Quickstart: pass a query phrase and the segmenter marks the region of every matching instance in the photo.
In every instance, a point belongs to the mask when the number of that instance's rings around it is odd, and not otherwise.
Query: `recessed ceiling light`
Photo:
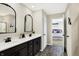
[[[32,6],[33,9],[35,6]]]

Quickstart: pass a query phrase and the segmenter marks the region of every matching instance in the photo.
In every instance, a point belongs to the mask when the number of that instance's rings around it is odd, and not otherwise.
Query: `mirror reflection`
[[[8,32],[12,33],[15,32],[15,11],[14,13],[13,9],[6,5],[2,4],[0,4],[0,33],[10,33]]]
[[[33,19],[31,15],[30,14],[26,14],[28,15],[25,15],[25,19],[24,26],[24,31],[27,32],[33,32]]]

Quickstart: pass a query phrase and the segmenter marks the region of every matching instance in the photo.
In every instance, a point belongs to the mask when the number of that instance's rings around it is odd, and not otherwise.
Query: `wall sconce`
[[[69,16],[68,19],[68,24],[71,25],[72,25],[71,22],[71,20]]]

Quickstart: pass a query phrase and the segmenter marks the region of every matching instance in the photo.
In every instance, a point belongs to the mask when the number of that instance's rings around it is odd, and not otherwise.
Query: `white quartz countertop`
[[[11,42],[4,43],[6,42],[4,41],[0,42],[0,51],[3,51],[7,49],[15,46],[23,43],[34,39],[41,36],[40,34],[33,34],[31,37],[27,36],[25,37],[27,38],[20,38],[22,39],[17,38],[11,39]]]

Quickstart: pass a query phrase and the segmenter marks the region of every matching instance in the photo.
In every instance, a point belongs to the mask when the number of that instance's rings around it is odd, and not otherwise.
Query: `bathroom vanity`
[[[0,56],[33,56],[37,54],[40,50],[41,48],[41,36],[39,35],[33,35],[35,36],[23,38],[19,39],[15,39],[12,41],[7,43],[3,42],[0,43]]]

